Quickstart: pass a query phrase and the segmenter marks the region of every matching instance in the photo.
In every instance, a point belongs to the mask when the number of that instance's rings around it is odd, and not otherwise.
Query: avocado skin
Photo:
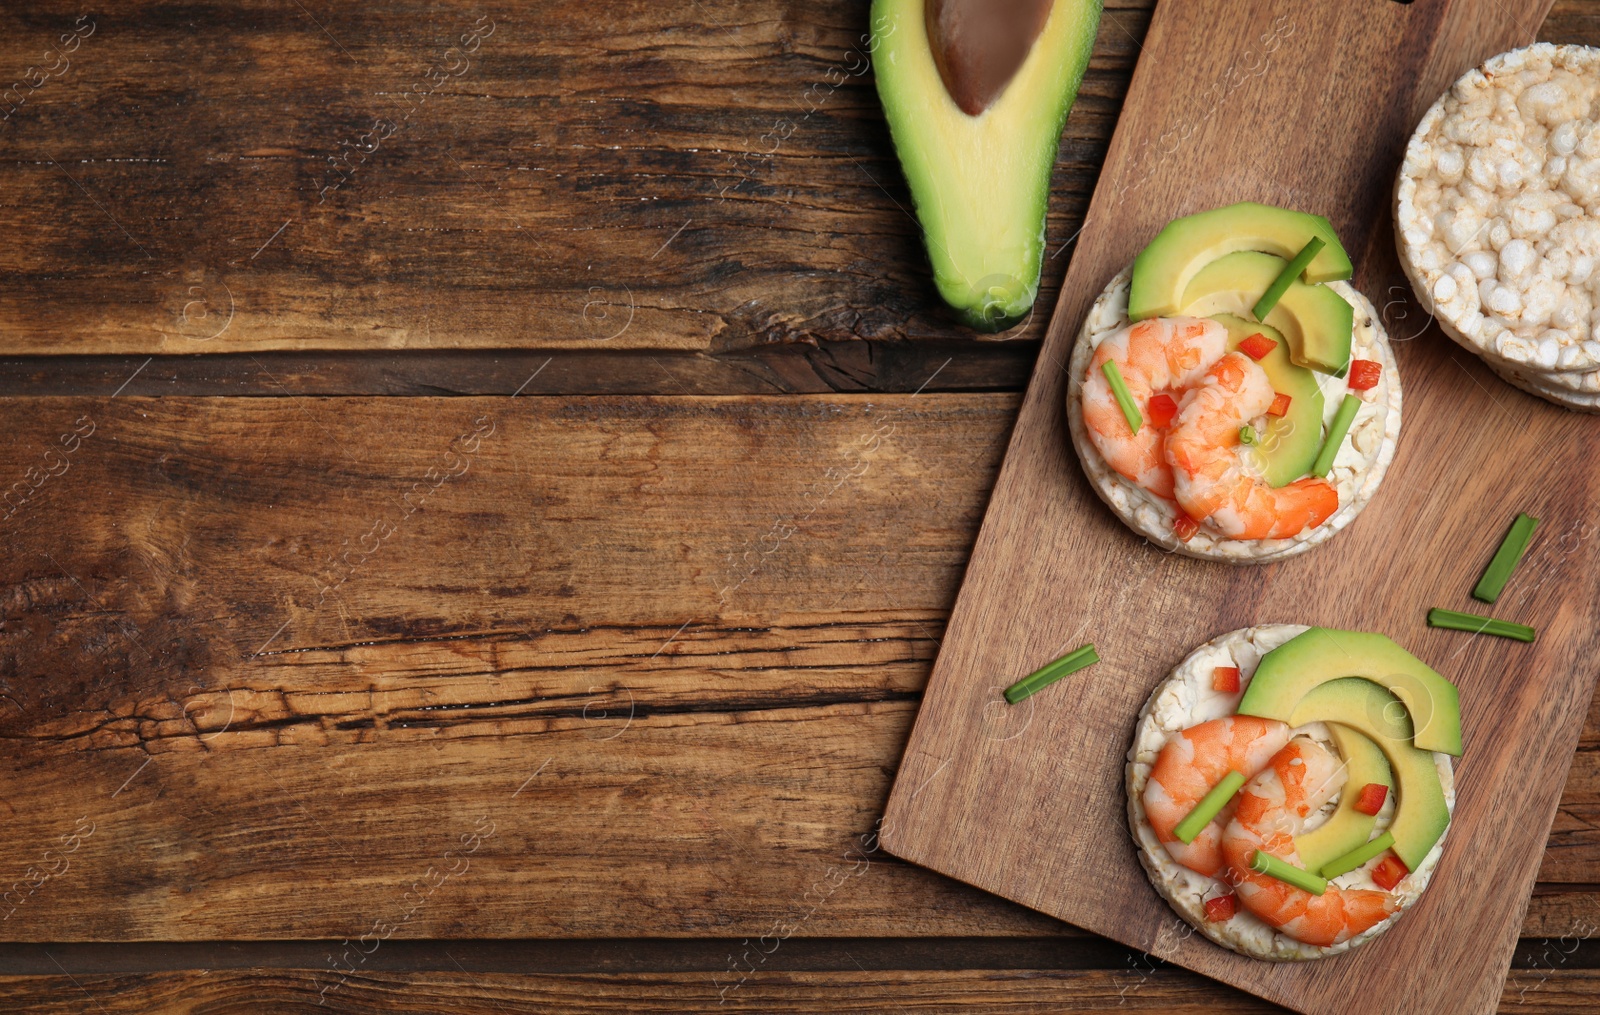
[[[963,112],[948,93],[929,46],[924,0],[874,0],[871,10],[872,42],[877,89],[910,192],[939,294],[966,326],[986,334],[1005,330],[1024,320],[1034,308],[1042,265],[1050,182],[1062,130],[1089,60],[1101,11],[1100,0],[1054,0],[1049,18],[1019,69],[991,105],[976,117]]]

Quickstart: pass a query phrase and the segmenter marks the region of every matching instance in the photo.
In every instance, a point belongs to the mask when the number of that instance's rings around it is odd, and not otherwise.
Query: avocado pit
[[[1020,68],[1044,28],[1055,0],[925,0],[925,25],[930,48],[945,88],[962,112],[975,117],[992,105]]]

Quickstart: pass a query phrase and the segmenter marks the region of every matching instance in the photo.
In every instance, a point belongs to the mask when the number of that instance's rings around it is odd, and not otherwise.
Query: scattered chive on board
[[[1429,610],[1427,624],[1432,627],[1471,632],[1475,634],[1486,634],[1528,642],[1536,641],[1536,632],[1534,628],[1524,625],[1467,613],[1437,608]]]
[[[1103,365],[1102,370],[1122,411],[1130,426],[1133,433],[1137,434],[1143,422],[1143,418],[1115,362],[1108,359]]]
[[[1338,452],[1362,403],[1358,396],[1347,393],[1344,398],[1330,427],[1325,442],[1308,474],[1318,477],[1326,477],[1331,470]]]
[[[1256,321],[1261,322],[1274,307],[1295,279],[1299,278],[1310,263],[1325,245],[1325,240],[1319,236],[1314,236],[1284,268],[1253,307],[1252,312]]]
[[[1094,645],[1088,644],[1069,654],[1046,665],[1006,689],[1004,696],[1009,703],[1015,704],[1062,678],[1099,661]]]
[[[1264,874],[1304,890],[1319,897],[1325,893],[1327,886],[1326,879],[1297,867],[1279,858],[1256,849],[1251,856],[1250,866],[1253,871]]]
[[[1394,836],[1389,832],[1385,832],[1377,838],[1351,851],[1324,864],[1320,872],[1323,878],[1330,880],[1357,869],[1392,846],[1394,842]]]
[[[1174,828],[1174,835],[1185,844],[1190,843],[1223,808],[1245,783],[1245,777],[1237,771],[1229,771]]]
[[[1524,513],[1519,513],[1472,593],[1473,597],[1487,603],[1494,603],[1503,590],[1510,576],[1526,551],[1539,520]]]

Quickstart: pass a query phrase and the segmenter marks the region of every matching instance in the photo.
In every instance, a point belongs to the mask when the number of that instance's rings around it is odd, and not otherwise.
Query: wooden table
[[[936,306],[861,51],[865,3],[564,2],[489,7],[268,0],[174,8],[138,1],[101,16],[52,3],[0,15],[1,114],[0,401],[10,497],[0,508],[0,750],[6,762],[0,1007],[34,1011],[660,1011],[1259,1011],[1260,1002],[883,855],[873,834],[1038,343],[1043,313],[1008,342],[975,341]],[[1592,1010],[1600,985],[1600,715],[1591,713],[1504,996],[1507,1010]],[[1057,166],[1042,310],[1051,307],[1142,36],[1150,4],[1111,4]],[[1600,44],[1600,4],[1559,0],[1540,37]],[[1396,337],[1415,337],[1420,316],[1400,280],[1377,298]]]

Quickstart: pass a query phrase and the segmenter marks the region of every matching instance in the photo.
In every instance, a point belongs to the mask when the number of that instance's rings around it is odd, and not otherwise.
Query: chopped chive
[[[1330,427],[1325,442],[1310,471],[1311,476],[1324,477],[1330,472],[1337,454],[1362,403],[1358,396],[1347,393],[1344,398]]]
[[[1535,629],[1525,625],[1480,616],[1473,614],[1437,608],[1429,610],[1427,622],[1432,627],[1471,632],[1477,634],[1488,634],[1532,643],[1536,637]]]
[[[1134,434],[1137,434],[1143,422],[1143,418],[1115,362],[1108,359],[1103,365],[1102,370],[1109,383],[1115,398],[1118,403]]]
[[[1274,280],[1251,310],[1257,322],[1263,321],[1295,279],[1299,278],[1309,264],[1326,244],[1322,237],[1313,237],[1285,267]]]
[[[1297,867],[1279,858],[1256,849],[1252,854],[1250,866],[1253,871],[1264,874],[1318,896],[1324,895],[1327,887],[1326,879]]]
[[[1244,425],[1239,432],[1239,438],[1241,442],[1247,445],[1252,445],[1256,443],[1257,439],[1257,433],[1254,427],[1250,425]]]
[[[1093,645],[1088,644],[1061,658],[1047,664],[1028,676],[1015,683],[1003,693],[1008,703],[1015,704],[1065,676],[1098,662],[1099,658]]]
[[[1324,864],[1320,872],[1323,878],[1331,880],[1360,867],[1389,848],[1394,844],[1394,836],[1389,832],[1385,832],[1377,838],[1351,851]]]
[[[1222,809],[1244,784],[1246,778],[1238,771],[1231,771],[1199,801],[1199,803],[1176,825],[1174,835],[1185,844],[1190,843]]]
[[[1504,588],[1510,576],[1526,551],[1538,521],[1525,513],[1519,513],[1477,585],[1472,592],[1472,597],[1488,603],[1494,603]]]

